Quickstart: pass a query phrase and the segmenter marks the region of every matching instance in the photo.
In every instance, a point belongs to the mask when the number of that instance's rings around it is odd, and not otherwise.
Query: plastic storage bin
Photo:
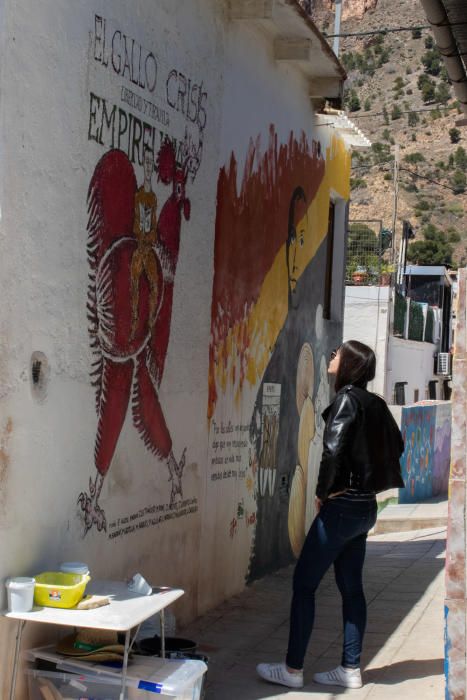
[[[155,700],[159,697],[181,700],[200,700],[204,677],[208,666],[202,661],[185,659],[181,660],[162,659],[158,657],[143,657],[135,656],[128,667],[127,678],[127,691],[129,700]],[[97,679],[102,682],[112,681],[119,684],[121,678],[120,671],[100,664],[90,664],[86,661],[61,659],[56,668],[68,673],[73,672]]]
[[[119,700],[120,687],[112,683],[104,683],[90,678],[78,676],[78,675],[27,669],[26,673],[28,677],[29,700]]]
[[[53,660],[57,663],[57,672],[27,669],[30,687],[30,700],[44,700],[43,686],[49,684],[49,697],[53,697],[50,683],[59,694],[56,698],[84,699],[91,698],[97,700],[118,700],[121,688],[121,672],[116,669],[75,659],[65,659],[63,656],[51,653],[49,647],[42,652],[40,648],[27,653],[29,658]],[[141,657],[135,656],[128,666],[127,685],[127,700],[154,700],[166,698],[172,700],[200,700],[204,677],[207,667],[201,660],[164,660],[157,657]]]

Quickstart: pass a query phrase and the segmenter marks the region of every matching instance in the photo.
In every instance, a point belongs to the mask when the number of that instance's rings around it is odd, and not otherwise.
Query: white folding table
[[[26,622],[43,623],[64,626],[89,628],[125,632],[125,643],[120,700],[124,700],[129,654],[141,623],[153,615],[159,613],[161,622],[161,655],[165,657],[164,609],[184,594],[182,589],[154,589],[151,595],[143,596],[129,590],[126,583],[113,581],[91,581],[86,590],[86,594],[105,595],[110,598],[110,604],[102,607],[86,610],[45,607],[35,607],[31,612],[4,612],[5,617],[18,621],[14,659],[9,700],[14,700],[22,633]],[[131,641],[131,629],[138,628]]]

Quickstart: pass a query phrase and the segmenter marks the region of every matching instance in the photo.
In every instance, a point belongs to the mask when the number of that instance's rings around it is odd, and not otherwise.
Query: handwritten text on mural
[[[126,516],[122,516],[109,524],[109,539],[113,539],[128,535],[146,528],[159,525],[163,523],[177,518],[196,513],[198,510],[197,498],[191,498],[171,505],[167,504],[152,505],[140,509]]]
[[[211,466],[218,469],[210,475],[212,481],[230,478],[244,478],[246,474],[246,465],[244,464],[247,459],[246,451],[249,446],[248,434],[250,426],[248,425],[225,423],[212,422],[213,439],[211,445]],[[221,466],[226,468],[219,469]]]

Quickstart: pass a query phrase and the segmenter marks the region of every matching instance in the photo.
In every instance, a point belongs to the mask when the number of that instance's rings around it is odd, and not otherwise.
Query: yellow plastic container
[[[74,574],[61,572],[45,572],[35,576],[34,603],[39,606],[65,608],[71,608],[77,605],[83,597],[86,586],[90,579],[89,575]]]

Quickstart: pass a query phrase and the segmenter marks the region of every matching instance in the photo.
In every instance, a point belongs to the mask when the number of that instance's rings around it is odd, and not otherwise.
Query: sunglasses
[[[331,361],[336,358],[336,357],[338,353],[340,348],[335,348],[330,354],[330,359]]]

